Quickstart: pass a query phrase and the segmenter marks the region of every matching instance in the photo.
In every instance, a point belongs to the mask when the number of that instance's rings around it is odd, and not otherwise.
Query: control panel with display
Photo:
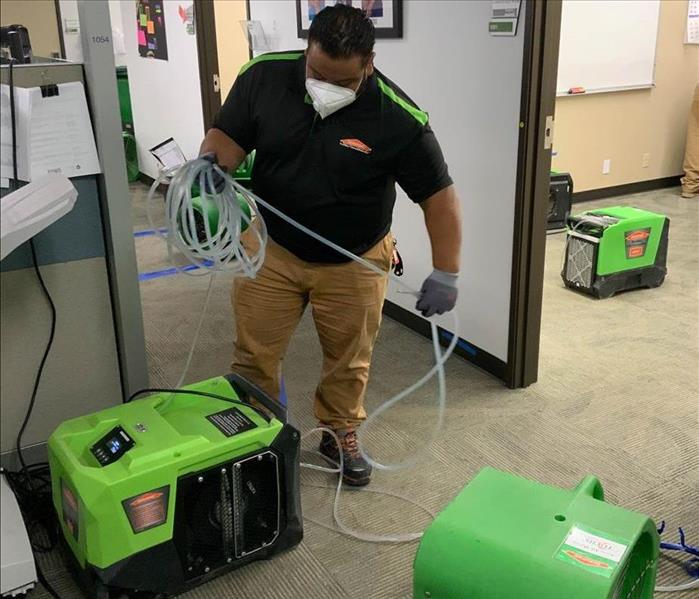
[[[136,444],[133,440],[124,430],[121,426],[117,426],[108,433],[92,446],[91,451],[99,462],[101,466],[106,466],[116,461]]]

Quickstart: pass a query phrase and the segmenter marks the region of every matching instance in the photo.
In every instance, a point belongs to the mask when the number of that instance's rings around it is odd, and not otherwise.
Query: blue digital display
[[[104,435],[91,449],[92,453],[99,462],[101,466],[108,466],[119,459],[136,444],[133,441],[121,426],[117,426]]]
[[[109,440],[107,444],[109,449],[113,455],[114,454],[117,453],[121,448],[121,444],[119,440],[115,438]]]

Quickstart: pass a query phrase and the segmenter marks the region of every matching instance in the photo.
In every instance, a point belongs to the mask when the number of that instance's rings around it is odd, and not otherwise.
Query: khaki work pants
[[[254,382],[274,398],[278,398],[280,390],[281,361],[287,349],[291,337],[306,307],[310,302],[315,325],[323,351],[322,376],[315,393],[314,415],[320,422],[335,429],[355,428],[366,416],[363,406],[373,348],[379,329],[388,279],[354,262],[334,265],[309,263],[298,258],[269,238],[264,265],[254,279],[238,278],[233,284],[232,298],[237,332],[232,370]],[[362,256],[388,273],[393,253],[393,239],[390,234]],[[254,249],[250,234],[244,241],[248,250]]]
[[[699,194],[699,83],[695,88],[693,100],[690,111],[687,131],[687,135],[685,157],[683,166],[685,175],[681,178],[682,190],[683,194],[690,196]]]

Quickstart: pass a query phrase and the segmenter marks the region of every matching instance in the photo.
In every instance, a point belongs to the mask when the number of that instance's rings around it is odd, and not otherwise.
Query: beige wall
[[[60,54],[60,46],[57,19],[54,0],[2,0],[0,8],[0,24],[4,25],[19,24],[24,25],[28,30],[34,56],[51,57],[54,52]]]
[[[688,115],[694,88],[699,81],[699,45],[687,45],[683,43],[687,13],[688,0],[662,0],[661,7],[655,73],[655,87],[650,89],[557,98],[555,124],[553,170],[572,172],[576,191],[595,189],[628,183],[649,180],[681,174]],[[602,175],[602,164],[605,159],[611,159],[611,172],[606,175]],[[649,166],[642,167],[643,156],[650,153]]]
[[[240,69],[249,59],[247,40],[239,21],[247,20],[245,0],[214,0],[214,7],[219,70],[221,85],[221,100],[224,101]]]

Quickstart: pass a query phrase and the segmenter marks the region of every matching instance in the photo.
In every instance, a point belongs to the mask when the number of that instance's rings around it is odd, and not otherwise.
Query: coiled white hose
[[[153,218],[151,208],[161,184],[168,184],[165,206],[166,232],[160,234],[167,244],[170,260],[178,253],[199,268],[192,270],[180,269],[183,273],[198,275],[225,271],[234,275],[254,278],[264,262],[267,239],[267,228],[257,206],[263,207],[318,241],[382,276],[387,274],[384,270],[319,235],[286,215],[239,184],[218,166],[204,159],[194,159],[177,168],[162,171],[151,187],[146,206],[149,223],[154,230],[159,230]],[[427,449],[438,437],[443,426],[446,406],[446,391],[444,365],[452,353],[458,340],[458,319],[456,312],[452,311],[453,324],[451,341],[443,353],[440,347],[436,322],[430,321],[435,361],[434,366],[415,383],[389,399],[370,415],[359,430],[359,445],[362,456],[375,468],[381,470],[397,470],[415,465]],[[435,375],[438,381],[437,412],[435,424],[426,443],[403,460],[391,464],[379,462],[364,449],[362,441],[380,416],[428,382]],[[342,464],[337,468],[328,468],[302,463],[304,467],[340,474],[333,509],[334,518],[340,532],[362,540],[374,542],[404,542],[419,539],[422,533],[411,533],[395,535],[376,535],[351,529],[342,523],[339,514],[339,502],[342,485]],[[218,214],[216,227],[213,231],[205,211],[196,212],[191,191],[196,182],[202,197],[213,204]],[[255,226],[250,227],[258,242],[258,249],[250,255],[241,244],[240,234],[255,221]],[[184,381],[198,337],[211,290],[211,282],[204,307],[180,383]],[[419,297],[419,292],[389,272],[389,278],[413,296]],[[214,173],[220,175],[224,182],[222,190],[215,194],[206,194],[205,189],[214,189]],[[240,207],[239,196],[249,206],[251,217]],[[334,431],[320,427],[311,431],[326,430],[332,434],[339,446],[339,440]],[[413,502],[407,498],[390,493],[384,493]]]
[[[237,197],[236,188],[243,189],[215,165],[203,159],[196,159],[181,166],[162,171],[151,187],[146,205],[149,224],[166,240],[169,256],[172,261],[173,252],[178,252],[192,264],[201,268],[193,270],[181,270],[187,274],[205,275],[210,272],[223,271],[253,278],[264,262],[267,239],[267,230],[254,202],[247,201],[251,211],[250,218],[241,207]],[[159,185],[168,183],[165,208],[166,228],[165,234],[154,224],[151,207]],[[216,231],[212,231],[210,222],[205,212],[197,212],[192,201],[191,187],[196,183],[199,187],[202,200],[213,205],[218,214]],[[240,237],[242,230],[248,227],[255,218],[260,222],[253,229],[259,243],[257,251],[251,255],[241,246]],[[226,184],[220,193],[206,194],[204,190],[214,188],[213,168],[226,177]],[[199,238],[203,231],[204,239]]]

